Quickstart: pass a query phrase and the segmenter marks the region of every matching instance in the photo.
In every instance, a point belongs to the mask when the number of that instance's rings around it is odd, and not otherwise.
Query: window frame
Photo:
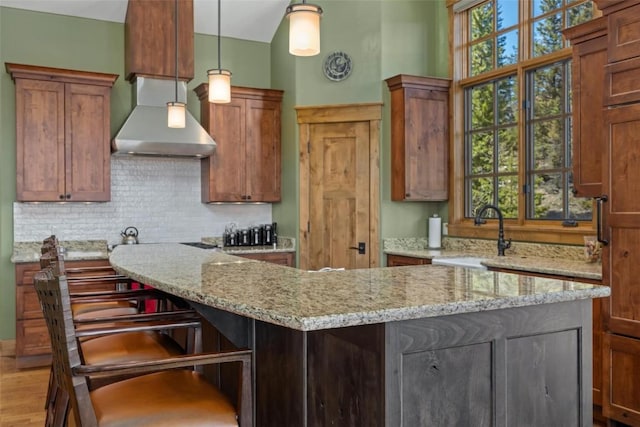
[[[456,237],[483,238],[494,239],[497,234],[497,220],[488,219],[486,224],[480,227],[475,226],[472,218],[465,217],[465,157],[464,100],[466,87],[509,74],[516,74],[518,81],[518,96],[520,100],[526,99],[524,82],[528,71],[561,60],[571,59],[572,47],[566,47],[541,57],[532,56],[522,61],[491,70],[478,76],[463,77],[469,65],[468,50],[465,46],[469,31],[467,10],[484,2],[480,0],[446,0],[449,13],[450,73],[453,79],[450,94],[450,187],[448,235]],[[595,234],[595,217],[590,221],[579,221],[576,227],[564,227],[561,221],[526,219],[525,204],[526,194],[519,190],[518,197],[518,219],[505,219],[504,223],[507,236],[515,240],[549,243],[570,244],[583,244],[583,235]],[[520,37],[518,48],[520,52],[531,52],[531,20],[524,23],[520,30],[527,37]],[[525,165],[526,148],[524,138],[519,138],[519,154],[518,165]],[[525,135],[526,127],[521,104],[518,111],[519,117],[517,126],[519,135]],[[520,0],[519,17],[530,15],[531,1]],[[526,183],[525,167],[520,167],[518,173],[518,183]],[[594,18],[602,14],[594,7]]]

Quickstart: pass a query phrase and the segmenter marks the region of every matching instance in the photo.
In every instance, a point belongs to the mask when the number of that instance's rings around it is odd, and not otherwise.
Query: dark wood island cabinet
[[[233,345],[254,350],[255,426],[307,426],[338,425],[343,427],[472,425],[515,426],[592,426],[591,373],[591,298],[606,297],[610,290],[605,286],[524,276],[522,286],[512,286],[520,278],[514,274],[453,267],[420,265],[401,268],[360,269],[319,273],[245,260],[220,252],[208,253],[181,245],[118,245],[109,258],[114,270],[186,299]],[[168,276],[157,265],[172,265]],[[495,279],[503,286],[493,286]]]

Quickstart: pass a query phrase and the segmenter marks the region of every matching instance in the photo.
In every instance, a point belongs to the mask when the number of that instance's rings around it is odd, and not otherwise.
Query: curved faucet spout
[[[498,240],[497,244],[498,252],[498,256],[505,256],[505,249],[511,248],[511,240],[505,242],[504,236],[504,232],[503,215],[501,211],[497,206],[490,204],[486,204],[478,210],[474,219],[474,224],[478,226],[487,222],[483,218],[483,214],[490,209],[496,212],[498,219]]]

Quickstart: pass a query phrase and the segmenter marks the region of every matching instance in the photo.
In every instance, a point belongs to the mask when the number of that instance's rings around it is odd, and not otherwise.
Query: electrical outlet
[[[444,235],[448,235],[448,223],[443,223],[442,226],[442,234]]]

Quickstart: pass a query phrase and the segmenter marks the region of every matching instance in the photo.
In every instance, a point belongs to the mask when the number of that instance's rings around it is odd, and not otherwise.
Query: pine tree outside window
[[[453,199],[450,208],[450,229],[453,235],[479,235],[470,225],[477,209],[487,203],[499,205],[512,230],[521,231],[524,240],[534,227],[536,237],[527,240],[554,241],[552,235],[570,228],[577,234],[592,226],[592,200],[573,197],[571,169],[571,49],[561,34],[563,29],[588,21],[599,13],[590,0],[462,0],[449,2],[452,27],[453,113]]]

